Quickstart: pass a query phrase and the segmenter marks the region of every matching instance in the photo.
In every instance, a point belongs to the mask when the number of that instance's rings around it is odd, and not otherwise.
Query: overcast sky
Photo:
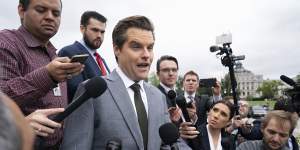
[[[79,30],[79,23],[81,14],[87,10],[95,10],[107,17],[108,21],[104,42],[99,51],[101,55],[105,58],[111,68],[115,68],[116,64],[112,48],[111,32],[118,20],[131,15],[144,15],[151,19],[155,27],[156,42],[154,48],[155,57],[152,66],[151,72],[155,71],[156,60],[161,56],[166,54],[175,56],[179,61],[180,74],[183,75],[186,71],[195,70],[200,76],[200,78],[215,77],[220,78],[229,71],[221,63],[219,58],[209,51],[209,47],[215,44],[215,37],[224,33],[231,33],[233,38],[232,50],[234,55],[245,55],[246,59],[242,61],[244,67],[256,74],[262,74],[265,79],[278,79],[281,74],[293,77],[300,73],[300,0],[63,0],[63,7],[61,25],[59,31],[51,40],[58,49],[70,44],[82,37]],[[1,13],[0,18],[0,29],[7,29],[18,28],[20,24],[17,9],[18,0],[3,0],[0,6]]]

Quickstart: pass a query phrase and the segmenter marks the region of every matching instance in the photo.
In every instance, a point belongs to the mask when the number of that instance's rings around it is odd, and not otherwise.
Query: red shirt
[[[22,111],[26,116],[37,109],[56,108],[60,107],[64,108],[67,104],[67,91],[65,82],[59,84],[61,92],[61,96],[55,96],[53,90],[58,85],[51,78],[45,67],[48,63],[56,57],[56,48],[49,42],[46,47],[45,47],[22,26],[17,30],[4,30],[0,31],[0,89],[17,103]],[[62,134],[61,130],[55,132],[55,134],[50,136],[47,140],[47,144],[51,145],[56,144],[60,139],[61,141]]]

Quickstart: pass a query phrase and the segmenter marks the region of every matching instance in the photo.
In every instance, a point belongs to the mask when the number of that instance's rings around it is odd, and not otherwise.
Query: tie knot
[[[94,56],[99,57],[100,55],[96,52],[95,51]]]
[[[135,83],[131,85],[130,88],[135,92],[139,92],[140,88],[140,85],[137,83]]]
[[[193,96],[189,95],[188,97],[192,102],[194,98],[193,97]]]

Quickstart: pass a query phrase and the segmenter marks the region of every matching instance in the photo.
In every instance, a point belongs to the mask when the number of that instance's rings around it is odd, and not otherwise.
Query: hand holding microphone
[[[95,98],[99,96],[105,92],[107,88],[107,85],[104,79],[99,76],[97,76],[85,82],[84,85],[85,91],[80,95],[73,100],[71,104],[67,106],[67,107],[64,111],[59,113],[53,117],[54,116],[50,116],[49,119],[50,119],[55,122],[51,122],[53,123],[57,123],[61,122],[73,112],[80,106],[89,99],[91,98]],[[43,134],[41,134],[41,136],[36,138],[35,147],[35,149],[44,149],[45,147],[44,138],[42,138]],[[48,128],[49,128],[53,127],[49,125]],[[40,128],[37,129],[40,130]]]
[[[50,134],[53,134],[56,127],[57,128],[61,128],[61,124],[53,121],[48,118],[49,115],[52,115],[60,113],[64,111],[64,108],[52,108],[50,109],[39,109],[33,112],[27,116],[25,117],[27,121],[28,119],[29,124],[33,129],[36,135],[46,137]]]

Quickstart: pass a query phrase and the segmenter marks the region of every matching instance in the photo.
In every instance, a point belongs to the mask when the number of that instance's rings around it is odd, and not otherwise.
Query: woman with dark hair
[[[208,114],[207,123],[198,126],[197,128],[198,132],[194,128],[189,126],[189,123],[182,123],[180,129],[181,138],[192,139],[194,144],[193,146],[195,150],[234,150],[235,148],[234,141],[232,137],[224,131],[224,128],[230,123],[232,118],[234,115],[234,108],[233,104],[228,101],[226,101],[222,100],[217,102],[212,105],[210,110]],[[195,135],[198,134],[198,136]]]

